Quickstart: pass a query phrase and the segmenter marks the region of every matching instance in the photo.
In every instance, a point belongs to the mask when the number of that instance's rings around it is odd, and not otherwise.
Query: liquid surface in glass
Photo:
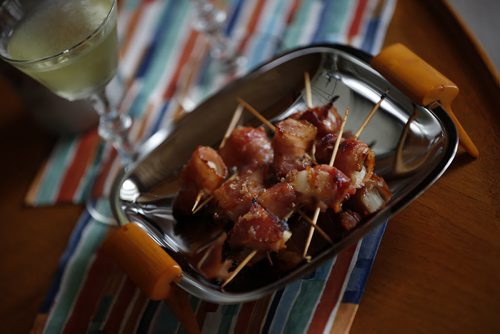
[[[8,54],[12,59],[29,61],[41,59],[60,54],[56,57],[36,62],[16,63],[17,67],[49,88],[59,95],[70,100],[86,97],[106,84],[114,75],[117,64],[117,49],[116,14],[114,9],[105,25],[94,35],[92,35],[101,25],[106,18],[112,6],[112,0],[83,0],[75,1],[57,0],[43,2],[16,26],[7,45]],[[64,51],[70,49],[69,53]]]

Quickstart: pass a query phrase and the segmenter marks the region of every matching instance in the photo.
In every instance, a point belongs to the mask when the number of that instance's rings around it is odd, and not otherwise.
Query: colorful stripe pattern
[[[216,75],[216,65],[210,61],[205,38],[191,29],[192,10],[190,1],[160,0],[139,1],[127,0],[120,3],[119,37],[122,43],[119,73],[108,88],[108,93],[121,111],[129,114],[135,119],[131,137],[137,144],[161,128],[167,128],[179,111],[179,102],[186,94],[198,101],[216,91],[226,80]],[[225,4],[229,13],[226,32],[231,39],[233,48],[242,52],[247,60],[243,72],[249,71],[278,52],[312,43],[329,42],[346,43],[373,53],[378,51],[393,10],[395,0],[226,0]],[[97,181],[99,192],[107,192],[114,177],[120,166],[112,149],[99,141],[96,130],[77,137],[62,138],[35,179],[26,198],[28,204],[38,206],[64,202],[82,203],[91,190],[91,185]]]
[[[211,63],[205,38],[190,28],[191,5],[189,1],[165,0],[125,0],[120,2],[119,32],[122,43],[119,75],[108,89],[114,100],[119,101],[119,109],[132,115],[135,121],[131,136],[139,143],[160,128],[168,128],[178,111],[177,99],[187,90],[191,96],[204,97],[214,92],[226,80],[216,75],[215,66]],[[35,332],[58,333],[98,332],[184,332],[166,304],[147,300],[99,249],[107,230],[106,226],[96,223],[84,212],[72,234],[55,278],[33,328]],[[312,274],[261,300],[237,305],[215,305],[191,297],[191,303],[204,333],[256,333],[309,333],[346,331],[350,325],[383,233],[381,227],[353,247],[347,250]],[[234,43],[233,47],[246,55],[248,71],[277,52],[314,42],[336,42],[347,43],[373,53],[379,49],[396,0],[224,0],[228,13],[226,32]],[[61,139],[36,179],[25,200],[32,205],[46,205],[64,201],[81,202],[91,189],[90,184],[97,182],[97,188],[105,192],[119,167],[114,151],[99,141],[95,131],[78,137]]]

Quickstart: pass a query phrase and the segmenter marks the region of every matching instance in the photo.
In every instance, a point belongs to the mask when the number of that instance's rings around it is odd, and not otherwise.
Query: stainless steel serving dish
[[[191,294],[206,300],[222,303],[241,302],[258,298],[269,293],[306,274],[384,222],[415,199],[441,176],[452,160],[456,152],[458,141],[456,129],[448,115],[437,103],[430,108],[415,105],[404,94],[385,79],[369,65],[370,56],[357,50],[335,45],[310,46],[289,52],[270,61],[246,76],[233,82],[211,97],[190,113],[171,131],[160,132],[142,147],[143,157],[132,167],[115,180],[111,196],[112,208],[121,225],[130,222],[138,223],[184,270],[179,285]],[[320,248],[309,263],[305,263],[283,277],[255,286],[238,285],[236,289],[222,291],[215,285],[203,279],[188,262],[187,258],[201,234],[209,241],[216,233],[201,227],[196,231],[184,228],[172,217],[171,205],[177,191],[179,173],[197,145],[207,145],[216,147],[222,138],[237,105],[236,97],[240,97],[250,103],[268,119],[274,121],[282,119],[294,112],[305,109],[304,92],[304,75],[306,71],[310,72],[314,105],[322,105],[334,96],[340,95],[335,104],[340,113],[348,106],[351,113],[345,129],[356,131],[369,111],[385,91],[389,90],[388,95],[360,139],[371,145],[376,154],[376,172],[385,178],[393,194],[393,198],[386,207],[333,245]],[[248,125],[260,125],[259,121],[249,113],[244,113],[244,123]]]

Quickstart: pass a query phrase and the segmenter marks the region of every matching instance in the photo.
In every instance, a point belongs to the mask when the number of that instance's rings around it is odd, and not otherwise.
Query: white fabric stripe
[[[325,326],[324,332],[325,334],[330,333],[334,323],[338,309],[342,301],[342,297],[343,297],[349,281],[349,279],[357,261],[359,252],[362,242],[360,241],[356,244],[356,248],[351,260],[348,270],[345,276],[344,280],[339,296],[339,298]]]
[[[144,51],[151,41],[154,36],[154,32],[157,27],[157,22],[162,12],[162,7],[166,5],[164,1],[155,1],[148,4],[141,16],[129,43],[129,47],[125,55],[120,60],[120,70],[126,82],[132,78],[142,57]]]
[[[128,323],[130,316],[137,301],[140,295],[140,291],[139,288],[136,288],[133,296],[129,304],[128,305],[123,317],[121,325],[119,329],[119,333],[123,333],[125,330],[126,324]]]
[[[389,24],[390,20],[392,17],[395,9],[396,1],[394,0],[385,0],[383,12],[380,18],[380,22],[378,27],[373,45],[371,52],[375,54],[381,50],[386,34]]]
[[[242,36],[244,36],[247,31],[247,26],[253,14],[254,9],[259,1],[255,0],[253,1],[245,1],[240,11],[237,23],[233,31],[232,38],[237,39],[235,40],[240,40]]]

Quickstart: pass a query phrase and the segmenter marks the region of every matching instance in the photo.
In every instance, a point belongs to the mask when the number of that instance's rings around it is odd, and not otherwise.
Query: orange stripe
[[[175,71],[172,76],[170,82],[165,91],[163,95],[164,99],[168,99],[172,97],[174,93],[183,68],[187,62],[189,58],[190,53],[194,50],[194,46],[199,33],[191,29],[186,43],[185,44],[179,60],[177,65]]]
[[[131,280],[127,278],[119,292],[115,302],[104,325],[103,332],[108,333],[118,333],[121,324],[127,308],[131,301],[137,288]]]
[[[356,245],[353,245],[338,255],[334,266],[331,271],[318,305],[317,306],[309,327],[308,333],[316,333],[323,332],[330,315],[341,296],[340,295],[344,281],[347,279],[347,274],[356,249]]]
[[[359,0],[356,8],[355,13],[350,25],[347,36],[347,40],[350,41],[356,36],[360,33],[359,32],[361,25],[364,12],[367,5],[367,0]]]
[[[122,58],[127,52],[131,44],[132,37],[137,29],[138,24],[148,2],[141,2],[139,6],[134,11],[131,16],[129,21],[125,32],[123,42],[120,51],[120,58]]]
[[[72,202],[74,195],[80,184],[82,178],[87,170],[88,166],[91,164],[95,157],[95,154],[100,138],[95,130],[86,133],[85,135],[81,136],[74,157],[70,166],[66,169],[64,177],[56,201],[57,202],[65,201]]]
[[[258,0],[257,4],[254,8],[251,18],[249,21],[247,25],[246,33],[240,44],[238,48],[238,54],[242,54],[247,45],[249,40],[251,36],[254,32],[261,14],[263,8],[265,3],[266,2],[262,0]]]
[[[98,251],[95,259],[91,265],[84,283],[80,290],[75,304],[64,328],[64,333],[85,333],[94,313],[97,308],[105,290],[110,274],[117,269],[113,261],[108,257],[103,255],[102,252]]]
[[[294,21],[295,15],[297,11],[301,4],[302,0],[294,0],[294,2],[289,11],[286,17],[287,17],[286,21],[286,25],[288,25]]]

